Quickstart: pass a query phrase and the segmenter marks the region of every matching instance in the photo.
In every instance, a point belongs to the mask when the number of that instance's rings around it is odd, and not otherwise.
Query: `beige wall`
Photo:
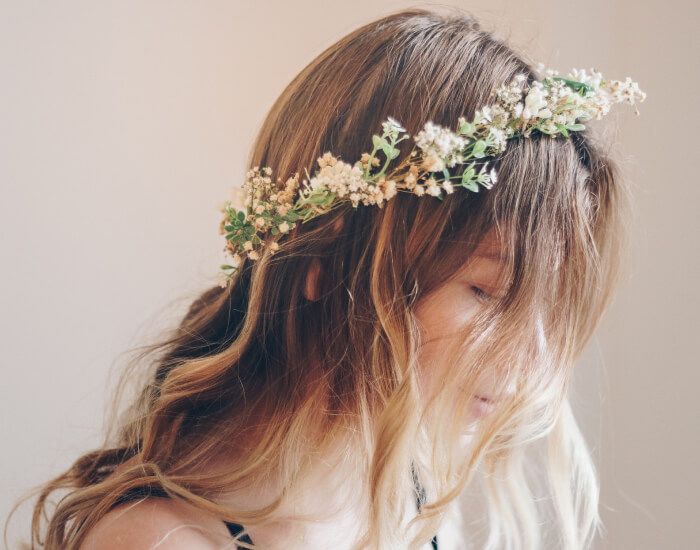
[[[362,23],[400,7],[428,3],[345,1],[308,2],[43,1],[4,1],[0,2],[0,175],[2,186],[2,347],[0,516],[5,517],[13,501],[31,486],[64,469],[82,451],[98,443],[110,365],[120,352],[166,324],[197,291],[213,283],[220,256],[217,205],[243,173],[248,147],[267,109],[288,81],[322,49]],[[692,165],[697,109],[698,7],[694,1],[502,1],[451,3],[475,11],[536,58],[561,71],[592,66],[613,78],[633,77],[649,95],[636,118],[629,107],[619,109],[616,147],[635,186],[637,215],[631,272],[580,366],[573,399],[601,470],[602,510],[608,533],[597,548],[650,550],[694,547],[700,537],[697,516],[700,488],[698,435],[700,370],[697,352],[699,189]],[[26,507],[17,524],[26,525]]]

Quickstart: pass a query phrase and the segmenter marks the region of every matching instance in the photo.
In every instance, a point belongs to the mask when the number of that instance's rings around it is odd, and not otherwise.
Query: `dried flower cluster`
[[[225,215],[219,231],[227,237],[224,252],[234,260],[221,266],[219,283],[225,289],[243,259],[258,260],[264,248],[273,254],[280,248],[274,236],[288,233],[298,224],[328,212],[344,202],[351,202],[352,206],[376,205],[380,208],[400,191],[422,196],[426,194],[441,199],[459,186],[477,193],[480,185],[489,190],[497,181],[495,169],[487,171],[488,161],[483,161],[478,171],[476,165],[478,159],[496,156],[505,150],[508,138],[529,137],[535,131],[568,138],[570,132],[586,129],[578,120],[601,119],[615,103],[626,102],[632,105],[644,101],[646,95],[629,77],[624,81],[605,81],[599,72],[574,69],[566,78],[560,78],[557,71],[547,70],[542,81],[533,81],[525,90],[526,76],[520,73],[512,82],[493,91],[494,103],[477,111],[471,123],[459,116],[456,132],[428,121],[414,139],[416,145],[407,158],[388,172],[389,163],[400,154],[397,144],[409,137],[400,123],[390,117],[382,123],[383,135],[373,135],[373,150],[351,165],[327,152],[317,159],[320,168],[300,186],[298,173],[284,181],[280,177],[273,184],[271,167],[249,169],[243,188],[234,188],[231,200],[223,203],[220,209]],[[451,174],[449,170],[463,166],[461,174]],[[384,154],[384,163],[375,155],[380,151]]]

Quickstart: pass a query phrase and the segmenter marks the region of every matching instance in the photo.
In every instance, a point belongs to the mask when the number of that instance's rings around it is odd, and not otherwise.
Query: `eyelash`
[[[480,288],[475,286],[471,286],[471,288],[474,293],[477,297],[478,300],[482,302],[486,302],[492,298],[492,296],[484,291]]]

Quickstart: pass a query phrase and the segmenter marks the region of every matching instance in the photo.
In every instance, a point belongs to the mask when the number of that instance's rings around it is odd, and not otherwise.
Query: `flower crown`
[[[219,209],[225,215],[220,225],[220,232],[227,239],[224,251],[233,261],[220,266],[219,285],[225,289],[245,257],[256,261],[265,247],[272,254],[280,248],[274,237],[290,232],[298,224],[328,212],[345,202],[383,207],[384,203],[401,191],[443,199],[443,192],[450,195],[457,186],[477,193],[480,185],[489,190],[497,181],[495,169],[487,170],[488,160],[476,172],[476,160],[495,156],[505,150],[508,139],[530,136],[535,130],[555,138],[560,134],[568,138],[569,132],[585,130],[585,126],[577,121],[602,118],[614,103],[625,101],[631,105],[645,100],[646,94],[628,77],[623,81],[605,81],[599,72],[574,69],[566,78],[557,77],[558,71],[547,69],[543,81],[534,81],[527,89],[523,89],[524,74],[517,75],[512,82],[492,91],[496,102],[477,111],[471,123],[459,116],[456,132],[428,121],[414,139],[416,146],[405,160],[388,172],[389,165],[400,153],[397,144],[409,137],[399,122],[389,116],[383,123],[383,135],[372,135],[373,149],[352,165],[327,152],[317,159],[319,168],[311,178],[305,168],[307,178],[300,188],[298,172],[284,182],[279,178],[273,184],[271,167],[249,169],[243,188],[233,188],[231,200],[223,202]],[[450,169],[466,164],[461,175],[451,175]],[[385,162],[375,156],[380,150]]]

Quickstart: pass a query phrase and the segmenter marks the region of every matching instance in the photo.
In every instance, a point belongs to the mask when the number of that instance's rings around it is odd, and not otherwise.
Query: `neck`
[[[263,525],[243,525],[255,545],[271,550],[321,549],[332,548],[339,550],[350,550],[362,534],[362,527],[366,525],[369,518],[367,484],[360,468],[349,457],[347,446],[337,446],[329,455],[306,462],[305,471],[296,482],[293,490],[286,491],[291,497],[284,499],[274,515],[275,519]],[[250,511],[264,507],[272,503],[285,488],[268,478],[264,483],[231,492],[217,499],[218,503],[238,509]],[[236,469],[236,462],[222,458],[217,460],[216,468]]]

